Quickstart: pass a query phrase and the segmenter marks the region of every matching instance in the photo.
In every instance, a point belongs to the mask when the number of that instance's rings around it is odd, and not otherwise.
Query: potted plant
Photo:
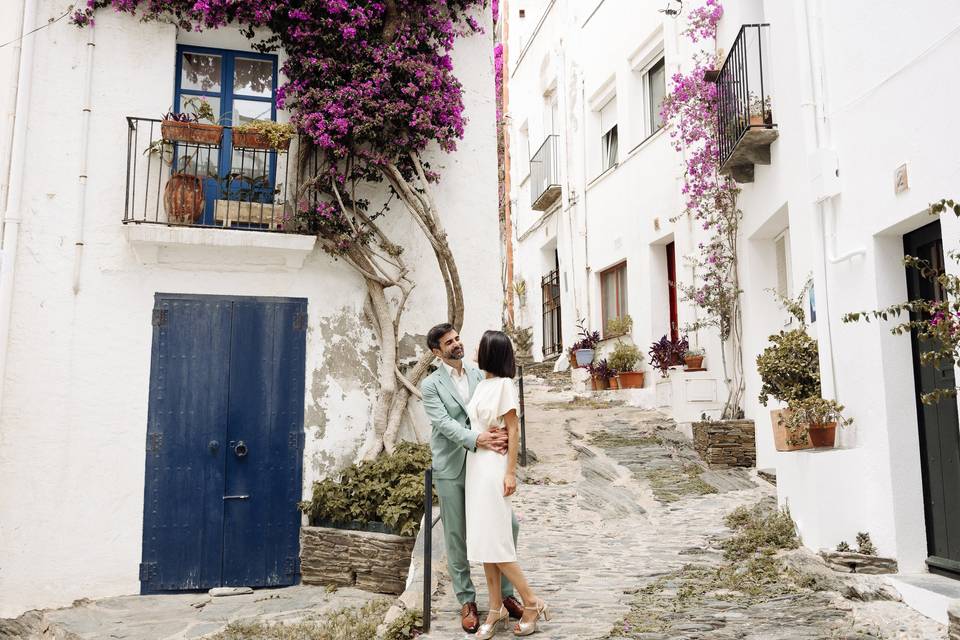
[[[644,372],[637,370],[639,364],[644,359],[637,346],[619,342],[608,359],[609,365],[618,372],[619,388],[623,389],[642,388],[644,383]]]
[[[683,356],[685,368],[687,371],[694,370],[698,371],[703,369],[702,365],[705,355],[705,350],[701,348],[688,349],[688,348]]]
[[[674,340],[666,335],[652,344],[649,353],[651,360],[651,365],[655,368],[659,370],[662,376],[666,376],[669,368],[683,364],[683,356],[689,348],[688,339],[684,337]]]
[[[632,329],[632,318],[628,314],[620,317],[609,320],[606,327],[605,338],[621,337],[630,333]]]
[[[769,95],[762,99],[754,93],[752,91],[749,96],[749,126],[767,126],[773,124],[771,105],[771,101]]]
[[[804,434],[791,434],[788,427],[794,422],[790,414],[798,401],[820,396],[820,376],[817,343],[801,328],[781,332],[769,336],[770,344],[757,358],[756,363],[762,384],[758,400],[765,406],[769,397],[788,404],[788,409],[771,411],[771,421],[773,426],[775,446],[778,451],[790,451],[811,446]]]
[[[580,339],[571,346],[570,353],[575,359],[575,366],[583,367],[592,363],[594,358],[596,347],[601,340],[600,332],[587,330],[584,325],[585,320],[581,319],[577,324]],[[571,365],[574,366],[574,361],[571,359]]]
[[[290,141],[295,133],[294,125],[287,123],[281,123],[270,120],[255,119],[234,127],[232,132],[234,148],[284,150],[289,150]]]
[[[790,412],[781,418],[789,435],[787,444],[801,444],[808,440],[812,447],[832,448],[835,444],[836,430],[837,425],[846,426],[852,423],[852,419],[844,418],[842,414],[844,407],[832,399],[825,399],[818,396],[812,396],[807,398],[791,401],[788,406]]]
[[[610,390],[617,390],[621,388],[620,380],[619,376],[620,372],[608,362],[606,374],[608,386]]]
[[[177,158],[172,144],[162,139],[153,141],[144,151],[144,155],[157,155],[162,163],[172,167],[176,164],[182,163],[182,169],[174,168],[165,185],[162,199],[168,222],[179,224],[193,224],[199,221],[204,211],[204,199],[203,178],[195,172],[190,171],[191,164],[195,161],[198,149],[194,149],[192,154],[184,154]]]
[[[594,391],[606,390],[609,388],[610,372],[611,371],[607,359],[603,359],[596,362],[592,362],[585,366],[591,375],[592,387]]]
[[[192,144],[199,144],[215,146],[220,145],[224,128],[217,122],[218,119],[208,101],[204,99],[189,98],[183,102],[183,108],[194,107],[192,112],[183,111],[179,113],[169,111],[162,117],[161,128],[162,139],[169,142],[178,142]],[[209,124],[200,121],[207,120]]]

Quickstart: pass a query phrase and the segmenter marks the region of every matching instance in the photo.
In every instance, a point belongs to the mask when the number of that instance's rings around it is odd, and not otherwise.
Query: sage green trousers
[[[470,507],[464,503],[466,463],[464,464],[458,477],[454,479],[435,479],[434,484],[440,500],[440,509],[443,526],[448,568],[455,594],[461,605],[476,601],[476,589],[471,579],[469,562],[467,558],[465,517],[466,509]],[[501,589],[503,598],[514,595],[513,585],[502,576]],[[516,546],[519,527],[515,514],[512,520],[513,539]]]

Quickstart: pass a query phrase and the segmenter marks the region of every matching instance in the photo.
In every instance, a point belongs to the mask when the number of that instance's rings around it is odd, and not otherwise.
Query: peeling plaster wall
[[[299,269],[253,264],[252,260],[227,267],[225,249],[210,247],[201,264],[142,264],[127,239],[123,224],[127,116],[155,117],[167,110],[173,98],[176,31],[171,25],[147,23],[106,11],[98,19],[93,88],[85,249],[79,296],[71,288],[81,112],[85,33],[61,21],[37,32],[23,200],[24,206],[4,400],[0,417],[0,616],[15,616],[27,608],[69,605],[76,598],[137,593],[142,534],[145,440],[152,336],[151,311],[155,292],[304,297],[308,300],[306,383],[304,391],[306,441],[303,484],[305,497],[313,480],[334,473],[353,462],[372,436],[370,417],[376,394],[377,341],[364,314],[365,288],[360,278],[343,264],[314,249]],[[466,295],[465,339],[474,344],[484,329],[499,326],[500,297],[492,49],[488,34],[460,41],[453,56],[470,122],[455,154],[429,153],[428,161],[444,176],[435,193],[457,260]],[[395,207],[389,217],[390,233],[405,243],[417,286],[407,305],[401,329],[403,357],[416,357],[429,326],[446,319],[446,300],[433,253],[403,209]],[[180,34],[179,42],[245,50],[250,44],[234,31]],[[423,439],[429,432],[418,403],[414,402],[402,434]],[[40,0],[39,18],[63,14],[67,0]],[[13,18],[15,1],[0,5],[0,33],[6,34]],[[12,62],[7,49],[0,50],[0,73],[6,79]]]

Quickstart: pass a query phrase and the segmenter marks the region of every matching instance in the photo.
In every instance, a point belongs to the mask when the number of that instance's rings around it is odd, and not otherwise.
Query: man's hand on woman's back
[[[476,442],[477,448],[481,448],[491,450],[501,454],[506,454],[508,447],[508,434],[506,429],[497,427],[485,431],[479,434]]]

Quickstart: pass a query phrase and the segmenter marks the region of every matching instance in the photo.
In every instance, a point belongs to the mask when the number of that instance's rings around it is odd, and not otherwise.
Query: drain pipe
[[[0,409],[2,405],[12,311],[12,300],[18,242],[23,205],[22,201],[28,118],[33,76],[32,72],[36,37],[28,37],[22,44],[19,57],[17,95],[9,157],[10,168],[6,204],[3,214],[2,249],[0,253],[0,319]],[[28,27],[36,24],[37,0],[25,0],[20,34],[22,38]]]
[[[5,211],[9,192],[11,161],[13,138],[13,132],[16,121],[16,111],[18,95],[19,76],[22,47],[22,39],[25,31],[24,24],[24,16],[27,0],[23,0],[18,3],[14,24],[19,26],[15,39],[12,44],[11,58],[13,62],[11,66],[10,82],[6,102],[4,108],[4,126],[5,134],[2,139],[6,141],[6,147],[3,154],[0,154],[0,211]]]
[[[95,43],[95,25],[89,25],[86,31],[88,35],[86,45],[86,64],[83,91],[83,101],[80,134],[80,165],[77,200],[78,204],[78,212],[75,220],[74,239],[73,291],[75,295],[79,293],[80,287],[80,274],[84,243],[84,225],[86,212],[88,172],[88,158],[90,131],[90,124],[92,109],[91,100]]]

